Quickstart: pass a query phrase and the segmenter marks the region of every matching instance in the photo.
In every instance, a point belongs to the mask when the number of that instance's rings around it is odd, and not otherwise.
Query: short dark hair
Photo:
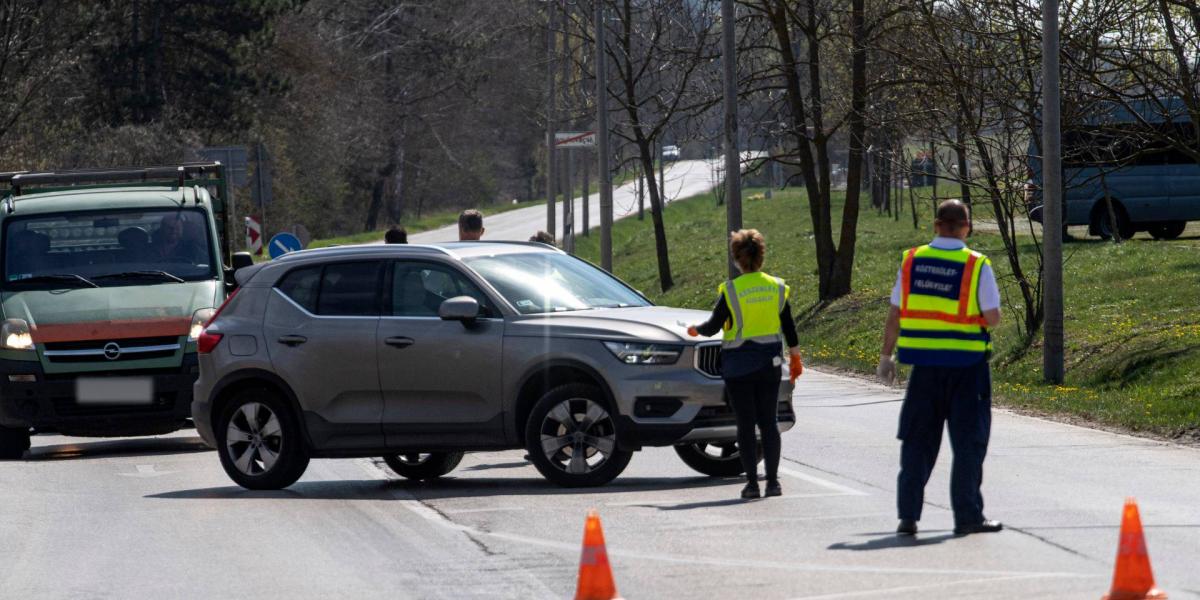
[[[545,231],[539,230],[536,234],[530,237],[529,242],[537,242],[554,246],[555,240],[554,236]]]
[[[459,217],[458,222],[460,230],[470,232],[477,232],[483,230],[483,215],[480,211],[473,209],[463,210]]]
[[[405,228],[401,227],[391,227],[385,234],[385,243],[390,244],[407,244],[407,232]]]
[[[755,229],[743,229],[730,234],[730,248],[733,259],[742,271],[746,273],[757,271],[761,269],[765,258],[765,240],[759,231]]]
[[[970,221],[968,206],[960,200],[954,199],[950,199],[939,204],[936,212],[935,225],[938,224],[956,229],[969,225]]]

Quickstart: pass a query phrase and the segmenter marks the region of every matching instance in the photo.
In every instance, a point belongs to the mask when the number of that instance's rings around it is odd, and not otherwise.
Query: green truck
[[[189,418],[193,383],[198,375],[196,340],[202,327],[234,288],[233,270],[252,262],[247,253],[231,253],[228,185],[222,164],[211,162],[158,167],[0,173],[0,458],[20,458],[29,445],[31,431],[56,431],[66,435],[91,436],[156,435],[180,429]]]

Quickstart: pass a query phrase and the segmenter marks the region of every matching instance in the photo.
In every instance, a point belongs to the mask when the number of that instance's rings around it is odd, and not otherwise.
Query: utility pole
[[[737,98],[737,85],[735,25],[734,4],[733,0],[722,0],[721,12],[722,19],[724,93],[724,138],[726,171],[725,175],[726,195],[727,231],[736,231],[742,229],[741,190],[740,175],[740,157],[738,147]],[[728,260],[729,275],[736,278],[739,274],[730,254]]]
[[[1044,378],[1047,383],[1060,384],[1064,378],[1063,300],[1062,195],[1060,97],[1059,36],[1059,0],[1042,0],[1043,36],[1042,40],[1043,68],[1042,147],[1043,211],[1044,325],[1043,362]]]
[[[573,191],[572,172],[573,150],[567,147],[563,161],[563,168],[565,181],[563,189],[563,222],[561,240],[562,248],[569,253],[573,254],[574,195]],[[561,46],[563,54],[560,59],[563,109],[567,116],[572,114],[570,76],[569,66],[571,61],[571,46],[568,34],[569,20],[569,7],[566,0],[562,0],[562,5],[560,9],[560,17],[562,42]]]
[[[555,143],[556,115],[555,72],[556,46],[556,36],[554,30],[554,2],[546,2],[547,12],[546,91],[546,179],[547,231],[551,236],[555,236],[555,224],[556,218],[555,204],[557,196],[557,181]]]
[[[605,34],[605,21],[604,0],[595,0],[595,50],[597,125],[598,142],[597,147],[600,200],[601,234],[600,246],[601,254],[601,267],[611,273],[613,268],[612,228],[613,222],[612,176],[610,170],[607,77],[607,64]]]

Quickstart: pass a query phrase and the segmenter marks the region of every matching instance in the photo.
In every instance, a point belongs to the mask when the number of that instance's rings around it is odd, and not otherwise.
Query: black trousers
[[[991,425],[991,391],[990,368],[985,360],[976,365],[965,367],[944,367],[914,366],[900,413],[899,438],[902,442],[900,470],[897,489],[897,506],[900,519],[920,520],[923,505],[924,489],[936,462],[941,444],[943,428],[948,425],[953,458],[950,487],[951,502],[957,525],[971,525],[983,521],[983,499],[980,490]]]
[[[762,444],[765,461],[766,476],[768,480],[776,480],[781,451],[781,439],[777,423],[778,397],[782,367],[769,365],[744,377],[726,379],[726,393],[736,416],[739,451],[748,480],[756,483],[758,456],[755,429],[757,425]]]

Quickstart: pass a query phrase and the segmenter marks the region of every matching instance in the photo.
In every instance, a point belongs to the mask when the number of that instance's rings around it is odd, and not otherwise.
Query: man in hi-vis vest
[[[964,241],[970,232],[969,208],[959,200],[949,200],[939,204],[934,225],[937,236],[930,244],[905,251],[892,295],[877,375],[890,384],[895,378],[897,361],[892,358],[893,348],[898,348],[898,362],[913,366],[900,414],[901,466],[897,487],[898,535],[915,535],[924,500],[924,488],[934,467],[941,443],[943,426],[948,423],[951,447],[954,453],[951,475],[951,499],[957,535],[1001,531],[1002,523],[984,518],[981,492],[982,470],[990,433],[991,381],[988,361],[993,347],[989,331],[1000,323],[1000,294],[988,257],[967,248]]]

